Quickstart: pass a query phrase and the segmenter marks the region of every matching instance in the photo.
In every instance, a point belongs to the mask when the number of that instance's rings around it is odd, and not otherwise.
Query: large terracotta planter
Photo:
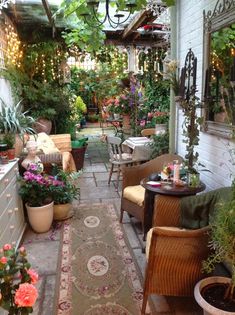
[[[53,209],[54,201],[49,204],[43,206],[37,207],[33,207],[29,206],[26,202],[26,207],[28,215],[29,222],[33,230],[38,233],[42,233],[46,232],[50,229],[53,219]]]
[[[51,133],[52,125],[52,121],[49,120],[44,118],[38,118],[35,123],[34,129],[35,129],[37,133],[44,132],[49,135]]]
[[[85,154],[87,147],[87,145],[84,146],[79,148],[72,148],[71,154],[72,154],[76,167],[77,171],[81,170],[83,168],[84,162]]]
[[[194,295],[195,299],[197,302],[202,308],[204,312],[204,315],[234,315],[235,313],[235,312],[224,311],[215,307],[210,304],[202,297],[201,292],[204,287],[210,284],[219,283],[230,283],[231,281],[231,279],[226,277],[218,277],[214,276],[216,277],[210,277],[200,280],[196,285],[194,289]]]
[[[68,203],[64,204],[54,204],[54,210],[53,219],[56,220],[63,220],[69,218],[71,215],[72,205],[71,203]]]

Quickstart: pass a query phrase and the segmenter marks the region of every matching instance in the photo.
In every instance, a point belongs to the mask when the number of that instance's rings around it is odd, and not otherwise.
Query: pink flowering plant
[[[32,269],[30,264],[27,259],[27,254],[25,248],[21,247],[17,250],[10,244],[5,244],[0,250],[0,306],[4,309],[8,311],[8,315],[27,315],[33,312],[33,305],[35,304],[38,294],[36,287],[34,286],[38,280],[38,276],[37,272]]]
[[[24,202],[33,207],[42,206],[52,202],[52,192],[54,181],[54,177],[40,172],[42,171],[41,167],[36,164],[30,164],[28,168],[24,173],[22,177],[19,178],[20,186],[19,190],[19,194],[22,198]]]

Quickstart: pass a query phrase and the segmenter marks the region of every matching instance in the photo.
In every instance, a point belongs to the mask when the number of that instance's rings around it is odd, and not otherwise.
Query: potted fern
[[[235,181],[233,181],[232,188],[232,198],[227,201],[222,201],[219,205],[216,213],[211,223],[211,240],[210,244],[213,252],[206,261],[203,262],[203,270],[209,273],[213,271],[216,264],[220,262],[226,262],[231,270],[231,278],[221,277],[212,277],[206,278],[197,283],[194,293],[195,293],[195,298],[198,303],[204,310],[204,314],[219,315],[228,315],[235,314]]]

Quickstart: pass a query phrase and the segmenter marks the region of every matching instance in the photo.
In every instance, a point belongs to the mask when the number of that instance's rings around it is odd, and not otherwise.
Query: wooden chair
[[[129,167],[123,167],[122,172],[123,175],[122,188],[121,206],[120,213],[120,222],[122,222],[124,210],[133,216],[142,223],[142,229],[144,226],[144,212],[149,210],[145,208],[144,198],[145,194],[145,190],[140,184],[141,179],[145,178],[154,173],[158,173],[162,170],[165,163],[173,162],[173,160],[179,160],[179,162],[182,162],[182,158],[178,155],[174,154],[164,154],[154,159],[140,165]],[[144,239],[145,241],[145,234]]]
[[[108,150],[110,159],[109,160],[111,164],[111,167],[108,182],[109,186],[111,180],[114,168],[114,165],[118,167],[117,173],[118,171],[117,178],[117,184],[116,189],[118,190],[120,174],[121,170],[121,166],[125,165],[129,165],[133,163],[132,156],[130,153],[123,153],[121,147],[122,139],[118,137],[114,136],[107,136]]]
[[[143,301],[141,314],[144,315],[145,313],[148,297],[150,294],[154,294],[170,296],[192,296],[195,284],[205,276],[202,272],[202,261],[208,257],[209,253],[208,241],[209,233],[209,226],[194,230],[183,229],[179,227],[180,209],[180,199],[176,197],[170,197],[166,200],[163,196],[157,195],[155,199],[155,213],[153,221],[154,227],[148,232],[147,239],[146,248],[147,264],[145,273]]]
[[[141,135],[146,137],[150,137],[150,136],[155,134],[155,128],[147,128],[149,129],[145,129],[141,130]]]

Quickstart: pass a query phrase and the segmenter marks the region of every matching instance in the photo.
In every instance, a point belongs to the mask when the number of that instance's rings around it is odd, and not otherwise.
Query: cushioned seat
[[[123,177],[122,188],[122,193],[120,215],[120,222],[122,222],[124,210],[128,213],[133,216],[142,223],[142,227],[144,232],[145,216],[148,210],[144,203],[145,192],[144,188],[138,188],[141,186],[140,183],[142,179],[149,176],[154,173],[159,173],[162,169],[164,165],[173,161],[173,160],[177,160],[182,161],[182,159],[179,155],[173,154],[164,154],[154,159],[140,165],[136,165],[131,167],[123,167],[122,170]],[[128,190],[126,191],[127,186]],[[133,187],[133,190],[130,188]],[[144,237],[145,240],[145,234]]]
[[[137,185],[133,186],[129,186],[124,189],[123,193],[123,197],[128,200],[136,204],[141,207],[143,206],[144,201],[145,189],[140,185]]]

